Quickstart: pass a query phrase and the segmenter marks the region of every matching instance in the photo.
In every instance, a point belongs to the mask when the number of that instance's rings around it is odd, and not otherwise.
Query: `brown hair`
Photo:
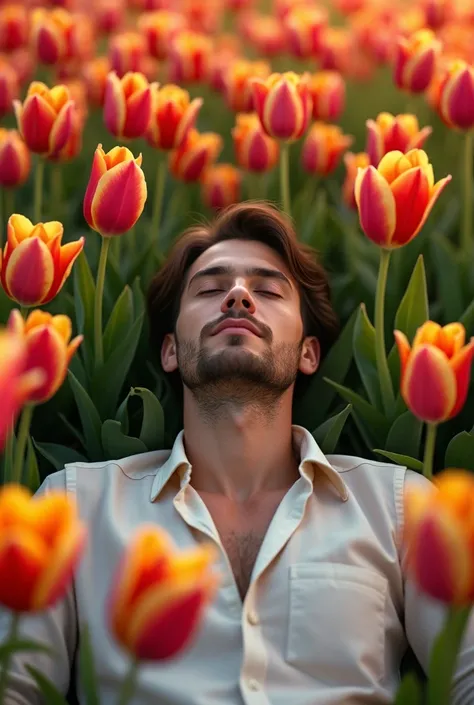
[[[149,288],[147,301],[151,341],[155,350],[160,351],[162,343],[167,333],[173,332],[179,312],[181,297],[189,269],[199,256],[210,247],[222,241],[234,239],[258,241],[267,245],[281,256],[299,287],[301,299],[301,310],[305,335],[318,337],[323,358],[339,333],[338,319],[330,301],[330,292],[327,274],[317,259],[315,251],[298,240],[290,219],[271,205],[261,202],[244,202],[222,210],[212,223],[193,227],[184,232],[174,245],[165,263],[153,278]]]

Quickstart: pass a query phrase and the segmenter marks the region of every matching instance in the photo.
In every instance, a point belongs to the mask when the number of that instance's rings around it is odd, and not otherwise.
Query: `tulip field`
[[[34,493],[46,476],[70,462],[114,459],[171,446],[182,424],[181,403],[159,365],[159,353],[149,342],[146,303],[148,286],[178,234],[235,202],[264,199],[282,208],[293,221],[299,238],[316,249],[330,276],[333,300],[342,327],[339,338],[294,406],[294,422],[309,428],[325,453],[343,453],[401,464],[430,478],[448,468],[474,472],[474,389],[470,382],[474,346],[474,286],[473,151],[474,117],[474,5],[469,0],[56,0],[49,3],[0,3],[0,246],[0,485],[19,483]],[[452,492],[474,496],[469,476],[454,476]],[[462,604],[474,596],[432,591],[433,597]],[[416,703],[416,687],[410,680],[397,703]],[[438,503],[452,518],[449,487]]]

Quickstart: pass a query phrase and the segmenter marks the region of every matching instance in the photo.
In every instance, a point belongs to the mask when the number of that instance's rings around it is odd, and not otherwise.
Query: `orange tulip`
[[[8,55],[8,63],[15,71],[19,85],[23,86],[31,80],[33,76],[36,67],[34,59],[31,52],[26,48],[20,48]]]
[[[6,295],[23,306],[45,305],[57,295],[70,273],[74,262],[82,250],[85,242],[83,236],[78,240],[62,246],[63,225],[56,221],[34,225],[23,215],[14,214],[9,217],[7,229],[7,241],[3,253],[0,252],[0,280]]]
[[[152,86],[151,93],[152,100],[151,111],[151,119],[146,136],[148,143],[155,148],[165,150],[175,149],[181,146],[190,131],[194,126],[203,101],[200,97],[191,101],[188,92],[181,88],[172,84],[168,84],[161,88],[156,85]]]
[[[143,14],[138,21],[138,28],[143,33],[147,40],[149,53],[156,58],[161,59],[167,58],[171,42],[177,34],[187,28],[187,21],[183,14],[166,10],[160,10]]]
[[[124,24],[125,16],[125,4],[124,0],[99,0],[98,6],[96,8],[94,18],[94,22],[96,29],[99,34],[111,34],[119,29]]]
[[[181,83],[205,81],[208,77],[213,44],[211,39],[205,35],[188,30],[185,30],[175,35],[170,45],[169,58],[169,80],[173,83]]]
[[[455,61],[449,64],[443,77],[443,81],[439,89],[440,100],[439,105],[441,116],[445,123],[451,127],[456,129],[465,131],[470,130],[474,127],[474,68],[463,61]]]
[[[246,170],[259,173],[269,171],[274,168],[278,161],[279,157],[279,143],[264,132],[259,119],[255,113],[249,114],[243,113],[236,116],[236,125],[232,130],[232,134],[237,163]]]
[[[424,92],[428,87],[434,75],[436,67],[436,62],[441,50],[441,45],[431,30],[422,30],[415,32],[410,38],[400,37],[396,43],[394,56],[393,79],[398,88],[414,93]]]
[[[474,518],[474,479],[471,473],[465,471],[448,469],[437,475],[432,483],[427,482],[426,485],[409,487],[405,493],[404,506],[405,517],[403,539],[406,551],[406,570],[420,590],[435,599],[451,605],[468,605],[474,601],[474,538],[473,534]]]
[[[333,26],[329,26],[324,29],[321,36],[318,57],[319,63],[321,70],[326,70],[337,71],[345,74],[350,73],[358,60],[358,56],[353,36],[348,27]]]
[[[339,72],[335,71],[321,71],[312,75],[310,79],[310,92],[312,97],[313,111],[313,118],[318,121],[325,121],[330,122],[338,120],[343,112],[345,107],[345,81]]]
[[[142,158],[141,153],[136,159],[126,147],[115,147],[105,154],[100,143],[95,152],[91,173],[83,204],[83,211],[85,219],[91,228],[97,231],[104,236],[120,235],[130,230],[138,220],[142,213],[147,197],[147,188],[145,178],[141,168]],[[121,208],[116,208],[119,203]]]
[[[405,335],[399,331],[394,332],[401,363],[401,394],[410,411],[422,420],[431,423],[439,423],[456,416],[462,408],[466,400],[470,379],[471,364],[474,356],[474,337],[465,345],[465,327],[459,323],[452,323],[443,327],[433,321],[428,321],[418,329],[411,347]]]
[[[141,73],[127,73],[122,79],[118,78],[116,73],[112,71],[107,77],[104,102],[104,121],[107,128],[113,135],[121,139],[129,139],[143,136],[147,130],[150,122],[151,112],[151,90],[146,78]]]
[[[180,0],[180,9],[186,19],[191,30],[201,33],[208,34],[215,34],[221,25],[224,8],[222,0],[208,0],[204,3],[200,0]]]
[[[42,8],[34,9],[31,16],[31,40],[34,54],[41,63],[48,65],[56,65],[70,59],[83,59],[92,55],[93,51],[93,36],[91,22],[87,16],[78,13],[74,14],[63,8],[57,7],[51,10]]]
[[[55,154],[49,157],[49,161],[58,162],[62,163],[71,161],[76,158],[80,153],[82,148],[83,134],[86,116],[76,111],[74,115],[72,130],[68,140],[63,148]]]
[[[66,86],[58,85],[50,89],[43,83],[36,81],[30,84],[24,104],[17,100],[13,101],[19,131],[26,144],[32,152],[48,156],[54,156],[62,150],[68,141],[73,130],[75,105]]]
[[[76,336],[71,342],[72,326],[70,318],[64,315],[52,315],[39,309],[35,309],[30,313],[25,322],[19,310],[13,309],[10,314],[7,326],[10,331],[22,336],[26,343],[27,353],[26,370],[40,369],[45,374],[41,385],[29,394],[27,402],[37,404],[44,403],[54,396],[64,381],[70,361],[83,339],[82,335]]]
[[[109,618],[111,631],[117,641],[130,654],[140,661],[162,661],[174,657],[188,645],[202,618],[205,608],[213,598],[217,587],[218,578],[210,569],[215,556],[211,546],[202,546],[179,553],[163,530],[155,526],[141,528],[133,538],[125,552],[116,572],[109,604]]]
[[[326,175],[332,172],[337,166],[344,151],[352,144],[353,138],[344,134],[338,126],[330,125],[320,122],[315,122],[310,129],[303,145],[301,156],[302,164],[303,168],[310,174],[315,174]]]
[[[0,185],[4,188],[16,188],[22,185],[27,181],[31,167],[31,161],[30,152],[16,130],[8,130],[4,128],[0,128]]]
[[[205,205],[215,210],[221,209],[238,202],[241,200],[241,193],[242,177],[240,171],[234,166],[230,164],[216,164],[208,168],[204,173],[201,179],[201,193],[202,199]]]
[[[104,101],[107,78],[111,70],[111,64],[109,58],[104,56],[99,56],[85,63],[82,68],[82,74],[86,87],[88,102],[94,106],[102,107]]]
[[[412,114],[403,114],[395,116],[386,112],[381,112],[375,120],[367,120],[367,137],[366,150],[370,156],[371,162],[376,167],[387,152],[397,150],[405,153],[413,149],[421,148],[432,132],[432,127],[425,127],[420,130],[417,117]]]
[[[40,612],[53,605],[64,595],[71,582],[86,541],[86,528],[79,520],[75,503],[67,493],[51,492],[43,496],[31,496],[27,489],[18,485],[7,485],[0,489],[0,576],[0,604],[15,612]]]
[[[305,58],[316,57],[319,51],[322,32],[323,28],[327,25],[328,20],[327,11],[318,7],[306,6],[298,6],[286,14],[284,21],[288,47],[291,54],[298,58]]]
[[[342,191],[343,200],[348,207],[355,210],[357,207],[354,190],[357,173],[359,168],[363,169],[370,165],[370,156],[365,152],[356,153],[346,152],[343,159],[346,169],[346,176],[343,184]]]
[[[172,174],[177,178],[186,182],[194,182],[199,180],[204,172],[218,157],[223,147],[223,141],[221,136],[214,132],[200,133],[195,128],[188,132],[187,138],[179,148],[170,152],[169,161],[169,167]]]
[[[422,228],[432,208],[445,186],[451,179],[450,174],[434,184],[433,168],[425,151],[414,149],[404,155],[399,151],[393,151],[386,154],[376,168],[372,165],[358,172],[355,185],[355,195],[361,227],[368,238],[381,247],[388,249],[398,248],[410,242]]]
[[[225,95],[226,87],[226,77],[230,67],[241,57],[241,42],[240,37],[236,37],[227,33],[216,38],[214,49],[210,59],[208,77],[208,82],[213,90]]]
[[[119,78],[123,77],[127,72],[142,72],[143,66],[147,56],[147,48],[146,39],[141,33],[137,32],[127,31],[118,34],[111,38],[109,45],[109,50],[108,57],[110,61],[111,69],[116,72]]]
[[[1,57],[0,62],[0,118],[11,112],[13,105],[13,101],[19,96],[20,87],[17,74],[13,67],[5,60]]]
[[[314,0],[274,0],[274,10],[276,15],[279,19],[284,20],[289,13],[298,8],[303,7],[309,7],[309,8],[314,6]]]
[[[26,45],[28,37],[29,25],[28,11],[27,7],[19,3],[7,4],[0,7],[0,51],[10,52]]]
[[[225,86],[224,90],[226,101],[230,108],[237,112],[251,112],[253,109],[253,95],[251,83],[254,78],[260,78],[264,80],[270,76],[271,70],[270,64],[265,61],[251,61],[244,59],[237,59],[231,63],[224,76],[224,82]]]
[[[245,38],[255,49],[258,55],[266,57],[272,57],[283,53],[287,48],[287,43],[285,31],[280,20],[272,15],[259,14],[252,12],[242,22],[241,30]]]
[[[266,81],[256,78],[252,80],[255,109],[259,117],[263,128],[270,136],[289,142],[299,139],[307,129],[311,115],[312,103],[309,87],[309,74],[299,76],[291,71],[283,74],[274,73]]]
[[[453,19],[456,11],[453,0],[424,0],[422,4],[425,16],[426,25],[435,30],[439,29]]]

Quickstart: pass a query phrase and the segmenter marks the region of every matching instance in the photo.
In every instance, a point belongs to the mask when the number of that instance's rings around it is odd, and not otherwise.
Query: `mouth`
[[[255,325],[249,321],[244,319],[227,319],[218,325],[217,325],[212,334],[213,336],[223,332],[231,334],[254,335],[258,337],[262,337],[261,333]]]

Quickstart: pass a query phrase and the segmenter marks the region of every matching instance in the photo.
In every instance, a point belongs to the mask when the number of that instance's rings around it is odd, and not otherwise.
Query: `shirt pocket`
[[[353,686],[381,680],[384,676],[385,644],[385,604],[388,581],[374,570],[362,567],[342,564],[323,563],[319,564],[296,564],[290,567],[289,623],[286,656],[288,663],[316,678],[326,683]]]

